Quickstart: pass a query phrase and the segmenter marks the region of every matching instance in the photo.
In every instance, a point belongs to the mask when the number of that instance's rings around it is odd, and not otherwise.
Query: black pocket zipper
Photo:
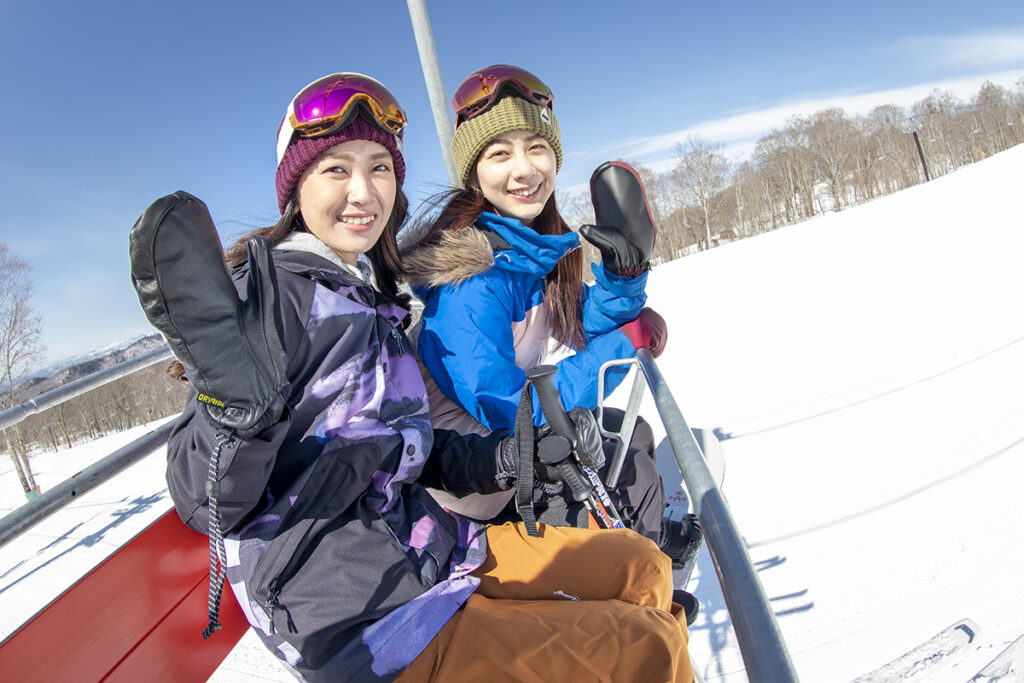
[[[270,621],[271,634],[275,632],[274,613],[277,609],[285,609],[289,631],[295,633],[296,629],[290,613],[279,601],[281,590],[303,562],[301,551],[322,516],[323,510],[333,498],[343,478],[339,476],[332,476],[337,468],[343,465],[338,457],[320,458],[295,501],[308,500],[311,494],[317,502],[316,508],[293,506],[282,520],[280,528],[284,528],[293,516],[308,511],[314,513],[294,526],[283,539],[272,541],[264,557],[257,566],[267,565],[265,570],[259,572],[258,579],[254,572],[254,596],[267,608]],[[319,483],[325,481],[333,482],[328,491],[305,491],[309,483]],[[275,547],[278,540],[283,540],[279,547]]]

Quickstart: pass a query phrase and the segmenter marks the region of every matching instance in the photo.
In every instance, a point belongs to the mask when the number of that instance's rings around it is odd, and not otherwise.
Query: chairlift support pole
[[[448,110],[448,105],[438,60],[437,53],[429,18],[424,0],[406,0],[413,28],[433,116],[450,184],[454,187],[462,187],[457,173],[451,151],[451,146],[453,135],[453,125]]]
[[[917,130],[913,130],[912,133],[923,169],[926,182],[931,180],[929,171],[926,162],[922,147]]]

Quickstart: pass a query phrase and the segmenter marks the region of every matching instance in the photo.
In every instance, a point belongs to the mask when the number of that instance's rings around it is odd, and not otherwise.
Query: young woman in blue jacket
[[[435,221],[402,256],[407,276],[425,307],[415,342],[427,382],[434,425],[464,433],[484,434],[513,427],[526,370],[549,359],[553,341],[575,352],[558,361],[554,381],[565,407],[596,408],[599,367],[606,361],[633,357],[638,347],[649,346],[656,357],[666,342],[664,321],[644,304],[649,260],[655,237],[653,222],[645,230],[623,225],[586,226],[581,232],[602,254],[602,262],[593,266],[594,284],[584,285],[579,235],[570,229],[558,212],[554,195],[556,176],[562,161],[561,134],[550,89],[533,74],[511,65],[492,65],[470,75],[457,90],[453,99],[457,121],[452,150],[463,189],[454,191]],[[664,491],[653,460],[655,444],[645,424],[627,457],[619,487],[609,493],[628,526],[657,541],[661,538]],[[510,514],[507,495],[455,498],[442,492],[436,496],[451,508],[485,520]],[[579,524],[578,509],[562,495],[540,496],[536,504],[538,517],[557,523]],[[608,372],[607,394],[623,380],[625,369]],[[545,422],[534,397],[534,424]]]

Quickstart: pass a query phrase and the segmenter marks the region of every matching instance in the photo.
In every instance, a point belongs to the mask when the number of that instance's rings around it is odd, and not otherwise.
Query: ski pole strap
[[[222,448],[232,440],[226,430],[219,430],[216,434],[217,444],[211,454],[207,483],[208,509],[208,531],[210,555],[210,573],[208,599],[208,624],[201,635],[207,640],[211,635],[222,628],[219,619],[219,611],[226,575],[226,553],[220,519],[218,499],[219,495],[219,461]]]
[[[534,429],[532,412],[531,382],[527,381],[524,385],[521,395],[516,417],[514,436],[518,456],[517,469],[516,506],[529,536],[539,536],[533,504],[534,468]]]

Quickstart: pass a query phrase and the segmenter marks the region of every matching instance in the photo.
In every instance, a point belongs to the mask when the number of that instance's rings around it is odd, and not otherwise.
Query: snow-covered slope
[[[1024,505],[1018,492],[1024,468],[1024,271],[1018,264],[1024,251],[1024,145],[948,176],[875,202],[660,266],[650,275],[650,302],[670,324],[670,345],[658,363],[690,425],[719,430],[726,459],[725,492],[777,617],[799,674],[803,681],[848,681],[876,670],[966,616],[979,630],[965,655],[908,680],[965,681],[1024,630]],[[7,633],[167,505],[159,454],[7,546],[0,560],[0,594],[5,602],[0,634]],[[742,663],[707,551],[689,587],[702,599],[702,613],[691,631],[691,650],[705,681],[743,681]],[[289,679],[257,645],[246,639],[214,679],[224,681]],[[670,486],[681,479],[668,456],[660,461]],[[648,403],[643,412],[656,425],[656,410]],[[612,400],[625,402],[627,385]]]
[[[856,208],[667,264],[652,272],[650,303],[670,320],[670,348],[658,362],[690,424],[720,430],[727,464],[725,492],[773,605],[799,674],[806,681],[847,681],[887,663],[962,617],[971,617],[982,629],[971,656],[946,676],[934,670],[924,680],[966,681],[1000,648],[1024,631],[1024,508],[1018,488],[1024,477],[1024,228],[1024,147],[1019,147],[960,172]],[[743,680],[740,660],[706,556],[697,591],[705,612],[693,629],[691,646],[706,680]]]

